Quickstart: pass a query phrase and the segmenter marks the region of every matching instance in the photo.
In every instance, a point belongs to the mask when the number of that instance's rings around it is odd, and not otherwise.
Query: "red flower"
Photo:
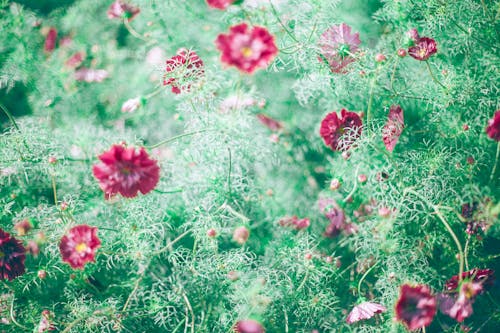
[[[475,268],[471,270],[462,273],[462,280],[467,280],[471,281],[475,283],[479,283],[487,285],[491,285],[494,281],[494,277],[493,275],[494,271],[490,269],[479,269]],[[459,284],[459,280],[458,275],[455,275],[447,281],[445,285],[445,289],[449,291],[457,290]]]
[[[194,51],[190,51],[183,48],[178,50],[176,55],[166,61],[166,75],[164,79],[164,85],[171,85],[172,93],[179,94],[183,91],[189,91],[191,86],[190,82],[194,81],[204,74],[204,68],[203,70],[204,63]]]
[[[386,311],[386,308],[380,304],[369,302],[362,302],[354,307],[349,314],[346,319],[347,324],[352,324],[358,321],[372,318],[376,314],[381,313]]]
[[[389,152],[392,152],[400,137],[404,128],[404,118],[403,111],[399,105],[392,105],[388,115],[388,119],[383,129],[382,134],[384,144],[386,148]]]
[[[487,125],[486,131],[487,135],[492,139],[498,142],[500,142],[500,110],[497,110],[494,115],[489,121],[488,119],[488,127]]]
[[[330,113],[321,121],[320,134],[326,145],[330,147],[333,151],[343,150],[345,151],[349,149],[354,142],[356,140],[360,137],[362,130],[362,122],[359,116],[355,113],[342,109],[340,119],[335,112]]]
[[[208,6],[216,9],[223,10],[225,9],[235,2],[237,0],[206,0]]]
[[[119,193],[123,196],[129,198],[135,197],[139,191],[144,195],[154,189],[159,180],[160,173],[160,169],[156,161],[150,158],[144,148],[140,148],[138,151],[133,147],[128,148],[122,145],[115,144],[110,149],[99,156],[102,163],[93,166],[93,174],[99,181],[101,189],[105,192],[106,199]]]
[[[8,279],[10,281],[23,274],[24,274],[25,270],[26,249],[21,242],[0,228],[0,280]]]
[[[59,246],[63,261],[68,263],[72,268],[79,269],[83,269],[86,263],[91,262],[95,262],[95,256],[96,250],[100,247],[101,243],[97,235],[97,227],[91,227],[87,225],[77,225],[69,230],[67,234],[62,237]]]
[[[344,23],[332,26],[323,33],[320,38],[319,45],[322,57],[319,58],[320,61],[324,61],[328,63],[333,73],[345,73],[347,65],[355,61],[353,54],[357,52],[360,44],[359,33],[351,34],[351,27]]]
[[[248,319],[246,320],[241,320],[237,322],[233,329],[235,333],[264,333],[265,331],[262,325],[258,322],[254,320]]]
[[[127,3],[126,3],[122,0],[116,0],[115,2],[111,4],[107,12],[107,15],[109,19],[113,19],[117,18],[118,19],[125,18],[130,22],[140,11],[140,9]]]
[[[237,67],[241,71],[251,74],[258,68],[266,68],[278,53],[278,49],[274,41],[274,37],[264,27],[256,26],[249,29],[246,23],[242,23],[231,27],[228,34],[220,34],[215,41],[216,47],[222,52],[221,57],[221,61],[228,65]]]
[[[407,326],[409,330],[413,330],[427,326],[431,323],[436,312],[436,298],[432,295],[429,287],[425,285],[418,285],[414,287],[407,284],[403,284],[400,289],[400,296],[396,304],[395,311],[397,320],[402,322]]]
[[[280,122],[268,116],[261,113],[257,114],[257,117],[261,123],[272,131],[277,131],[281,130],[283,126],[282,125]]]
[[[46,36],[45,42],[44,45],[44,51],[49,53],[52,52],[55,48],[58,33],[57,30],[55,28],[51,27]]]
[[[437,52],[437,45],[434,39],[426,37],[418,37],[417,33],[417,39],[415,39],[415,45],[409,48],[408,51],[409,55],[415,59],[420,61],[424,61]]]
[[[444,294],[439,295],[437,299],[441,302],[439,306],[441,312],[449,316],[459,322],[461,322],[466,318],[473,314],[473,310],[472,305],[475,299],[475,296],[483,290],[483,289],[480,283],[466,282],[461,285],[460,291],[457,296],[452,296]]]

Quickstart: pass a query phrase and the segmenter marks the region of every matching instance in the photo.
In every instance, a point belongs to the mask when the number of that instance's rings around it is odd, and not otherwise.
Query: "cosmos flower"
[[[482,269],[474,268],[474,269],[462,273],[462,280],[467,280],[487,286],[492,285],[494,280],[494,271],[490,269]],[[446,282],[445,287],[446,290],[451,291],[457,290],[459,286],[459,280],[458,275],[455,275]]]
[[[17,277],[24,274],[25,268],[26,250],[21,241],[18,240],[0,228],[0,280],[4,280],[7,279],[11,281]]]
[[[487,222],[480,216],[482,215],[477,202],[471,203],[473,204],[466,203],[462,205],[462,209],[461,216],[465,219],[466,227],[466,233],[470,235],[478,234],[479,230],[486,231],[487,229]]]
[[[356,59],[352,56],[358,51],[361,42],[359,38],[359,33],[351,33],[351,27],[344,23],[332,26],[321,35],[319,42],[319,46],[321,50],[321,56],[318,60],[327,62],[332,72],[337,73],[347,73],[346,67]]]
[[[326,145],[335,151],[343,150],[344,151],[348,150],[357,139],[361,136],[362,130],[362,122],[360,117],[355,113],[342,109],[340,117],[334,112],[327,114],[321,123],[320,130],[320,134]]]
[[[500,110],[497,110],[492,118],[488,120],[488,125],[486,128],[486,132],[488,136],[489,137],[494,140],[498,142],[500,142]]]
[[[139,15],[140,9],[127,3],[122,0],[117,0],[111,4],[107,12],[108,19],[121,19],[126,18],[129,22],[136,17],[134,16]]]
[[[133,112],[139,108],[142,104],[141,98],[140,97],[136,97],[128,100],[123,103],[121,107],[121,112],[126,112],[130,113]]]
[[[71,68],[76,68],[80,66],[85,58],[85,54],[82,52],[76,52],[76,53],[66,60],[65,65],[66,67]]]
[[[215,41],[216,46],[221,52],[221,60],[225,65],[234,66],[243,72],[251,74],[256,70],[260,68],[266,68],[272,61],[277,54],[278,50],[273,37],[266,28],[258,26],[249,27],[245,22],[231,27],[228,34],[220,34]]]
[[[208,6],[216,9],[223,10],[225,9],[235,2],[237,0],[206,0]]]
[[[306,228],[310,226],[310,221],[308,218],[304,218],[300,219],[296,216],[291,216],[293,217],[287,217],[280,219],[278,223],[282,226],[287,227],[292,227],[296,230],[301,230]]]
[[[101,243],[97,235],[97,227],[92,227],[85,225],[78,225],[72,228],[61,238],[59,246],[60,251],[63,261],[69,264],[72,268],[79,269],[83,269],[86,263],[91,262],[95,262],[95,255],[98,248],[100,247]]]
[[[473,314],[473,310],[472,305],[475,299],[476,295],[480,293],[483,289],[481,283],[468,282],[464,282],[461,286],[458,295],[448,294],[442,294],[438,296],[439,306],[441,312],[449,316],[454,319],[458,322],[462,322],[466,318]]]
[[[193,51],[182,48],[177,51],[176,55],[166,61],[166,73],[163,84],[166,85],[171,85],[171,91],[176,94],[179,94],[183,91],[189,91],[192,82],[193,82],[200,78],[204,73],[204,63],[194,51]]]
[[[384,144],[386,148],[391,153],[395,147],[404,128],[404,118],[403,111],[399,105],[392,105],[389,112],[387,121],[382,131],[382,136]]]
[[[236,228],[233,233],[233,240],[237,243],[241,245],[245,244],[249,238],[250,232],[245,226],[241,226],[237,228]]]
[[[256,321],[251,319],[246,319],[248,320],[241,320],[236,323],[234,327],[234,332],[237,333],[264,333],[265,331],[263,327],[260,323]]]
[[[413,42],[413,46],[409,47],[408,54],[415,59],[421,61],[425,61],[437,52],[437,45],[434,39],[427,37],[420,37],[416,29],[412,29],[408,34]]]
[[[125,147],[124,145],[114,144],[110,149],[99,156],[102,163],[93,166],[93,174],[98,180],[101,188],[104,192],[107,199],[119,193],[123,196],[129,198],[137,196],[138,192],[145,194],[153,190],[159,181],[160,169],[156,161],[150,158],[144,148],[137,149],[133,147]]]
[[[320,198],[318,202],[318,206],[321,213],[323,213],[330,223],[326,228],[324,235],[330,238],[338,236],[343,231],[345,235],[349,235],[357,232],[357,226],[352,223],[347,223],[345,215],[342,209],[338,207],[337,203],[332,199]]]
[[[347,324],[352,324],[358,321],[372,318],[376,314],[381,313],[386,311],[386,308],[382,305],[377,303],[369,302],[362,302],[354,307],[349,314],[346,319]]]
[[[436,298],[432,295],[429,287],[425,285],[418,285],[414,287],[407,284],[403,284],[400,289],[400,295],[395,308],[396,317],[398,321],[402,321],[407,327],[409,330],[413,330],[427,326],[431,323],[436,312]]]

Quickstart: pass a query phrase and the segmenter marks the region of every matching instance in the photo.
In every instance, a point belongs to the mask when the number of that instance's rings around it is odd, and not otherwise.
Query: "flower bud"
[[[233,240],[239,244],[242,245],[246,243],[249,237],[250,232],[249,231],[245,226],[241,226],[241,227],[236,228],[233,233]]]

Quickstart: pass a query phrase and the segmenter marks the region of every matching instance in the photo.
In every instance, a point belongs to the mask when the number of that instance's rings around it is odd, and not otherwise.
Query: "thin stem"
[[[358,298],[361,294],[360,289],[361,291],[361,285],[364,280],[366,277],[373,269],[378,263],[377,261],[376,263],[369,268],[364,274],[361,278],[358,283],[357,289],[358,293]]]
[[[395,93],[394,94],[398,95],[394,87],[394,83],[397,66],[398,66],[400,58],[398,57],[397,57],[395,62],[394,65],[391,76],[390,83],[391,90]]]
[[[153,255],[157,255],[163,253],[169,249],[171,248],[171,246],[177,242],[192,231],[188,230],[180,235],[172,241],[168,243],[165,247],[155,252],[153,252]]]
[[[139,39],[147,42],[148,40],[137,32],[130,24],[127,18],[124,18],[124,25],[129,32],[130,34]]]
[[[343,201],[345,203],[349,201],[350,199],[354,194],[357,188],[357,184],[358,184],[357,178],[359,170],[360,165],[358,163],[358,165],[355,172],[355,183],[353,189],[351,191]]]
[[[496,155],[494,165],[492,171],[490,175],[490,181],[493,181],[494,176],[496,171],[496,169],[500,155],[500,141],[497,145]]]
[[[295,42],[300,43],[297,39],[288,29],[281,20],[277,11],[271,0],[269,0],[269,3],[272,11],[278,22],[285,31]]]
[[[298,291],[303,288],[305,284],[309,273],[309,268],[308,271],[307,269],[304,277],[297,289],[296,291]]]
[[[164,87],[161,85],[159,85],[159,87],[149,94],[143,97],[147,100],[153,97],[162,91]]]
[[[468,253],[470,240],[470,236],[469,234],[465,244],[464,254],[465,266],[466,270],[469,271],[468,257]]]
[[[55,177],[53,173],[51,173],[52,189],[53,190],[54,204],[57,205],[58,201],[57,197],[57,193],[56,182]]]
[[[191,325],[191,332],[194,333],[195,331],[195,317],[194,312],[192,308],[188,298],[187,297],[187,296],[184,291],[182,295],[182,296],[191,315],[192,321],[190,327]]]
[[[17,124],[13,116],[12,115],[3,104],[0,103],[0,109],[2,109],[2,110],[8,118],[9,120],[17,131],[20,131],[20,129]]]
[[[287,309],[283,309],[285,322],[285,333],[288,333],[289,332],[288,321],[288,316],[286,310]]]
[[[186,133],[178,135],[168,139],[161,141],[160,142],[150,146],[146,146],[147,149],[153,149],[165,144],[175,141],[178,139],[189,136],[210,131],[215,131],[215,129],[205,129],[203,130],[202,130],[191,132]]]
[[[371,117],[371,111],[373,100],[374,93],[374,89],[376,85],[376,83],[378,72],[379,67],[377,65],[376,71],[375,69],[374,75],[371,81],[370,86],[369,99],[367,109],[367,123],[370,121]]]
[[[138,278],[132,291],[126,301],[123,308],[122,307],[122,312],[125,312],[127,309],[130,302],[132,298],[135,294],[138,289],[139,285],[143,278],[143,276],[142,276]]]
[[[30,329],[26,327],[17,322],[14,316],[13,309],[15,300],[15,296],[13,296],[12,302],[10,308],[10,317],[13,323],[17,326],[25,330],[29,330]]]
[[[228,193],[228,197],[231,197],[231,181],[232,163],[232,157],[231,150],[228,146],[228,153],[229,163],[227,179],[227,183],[228,189],[227,188]]]
[[[164,191],[156,189],[152,190],[155,192],[163,194],[167,194],[183,192],[183,189],[181,188],[177,189],[175,189],[167,191]]]
[[[448,92],[448,91],[447,87],[442,84],[434,75],[431,68],[429,63],[427,59],[425,62],[429,72],[433,81],[439,85],[444,89],[447,94]]]

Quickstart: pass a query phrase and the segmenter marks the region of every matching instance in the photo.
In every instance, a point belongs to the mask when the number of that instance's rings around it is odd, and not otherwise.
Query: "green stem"
[[[496,171],[496,169],[500,155],[500,141],[497,145],[496,155],[494,165],[492,171],[490,175],[490,181],[493,181],[494,176]]]
[[[145,100],[147,100],[153,97],[162,91],[163,91],[163,87],[161,84],[158,88],[149,94],[145,96],[144,97]]]
[[[181,134],[165,140],[161,141],[160,142],[150,146],[146,146],[147,149],[153,149],[165,144],[175,141],[178,139],[185,137],[190,136],[197,134],[202,133],[209,131],[215,131],[215,129],[203,129],[205,130],[201,130],[187,133]]]
[[[358,283],[357,289],[358,293],[358,298],[361,294],[361,285],[364,280],[366,277],[373,269],[378,263],[377,261],[376,263],[369,268],[363,275],[361,278]]]
[[[371,81],[370,86],[369,99],[367,109],[367,124],[371,119],[371,111],[373,100],[374,93],[374,89],[376,85],[377,78],[378,72],[379,67],[377,65],[376,71],[375,69],[374,75]]]
[[[15,300],[15,296],[13,296],[12,302],[10,308],[10,317],[13,323],[17,326],[25,330],[29,330],[30,329],[26,327],[17,322],[14,316],[13,309]]]
[[[180,235],[176,238],[170,242],[163,248],[157,251],[152,253],[154,255],[158,255],[165,252],[172,247],[172,245],[179,241],[181,239],[192,231],[188,230]]]
[[[353,189],[351,191],[343,200],[344,203],[348,202],[349,200],[354,194],[357,188],[358,181],[357,179],[360,165],[358,163],[358,165],[355,172],[355,181]]]
[[[123,23],[124,21],[124,25],[129,32],[130,34],[139,39],[143,41],[148,42],[148,40],[137,32],[130,24],[127,18],[124,18]]]
[[[56,183],[55,177],[53,173],[51,173],[52,187],[53,191],[54,203],[56,206],[58,202],[57,196],[57,192]]]
[[[231,197],[231,181],[232,163],[232,157],[231,150],[228,146],[227,150],[228,149],[229,166],[228,169],[227,182],[228,190],[227,188],[228,193],[228,197]]]
[[[427,59],[425,62],[427,66],[429,72],[433,81],[442,87],[445,91],[445,93],[448,93],[448,91],[447,87],[442,84],[434,75],[431,68],[429,63]]]
[[[269,0],[269,3],[272,11],[278,22],[285,31],[295,42],[300,43],[297,39],[288,29],[281,20],[277,11],[271,0]]]
[[[8,118],[9,120],[17,131],[20,131],[20,129],[17,124],[13,116],[12,115],[3,104],[0,103],[0,109],[2,109],[2,110]]]

